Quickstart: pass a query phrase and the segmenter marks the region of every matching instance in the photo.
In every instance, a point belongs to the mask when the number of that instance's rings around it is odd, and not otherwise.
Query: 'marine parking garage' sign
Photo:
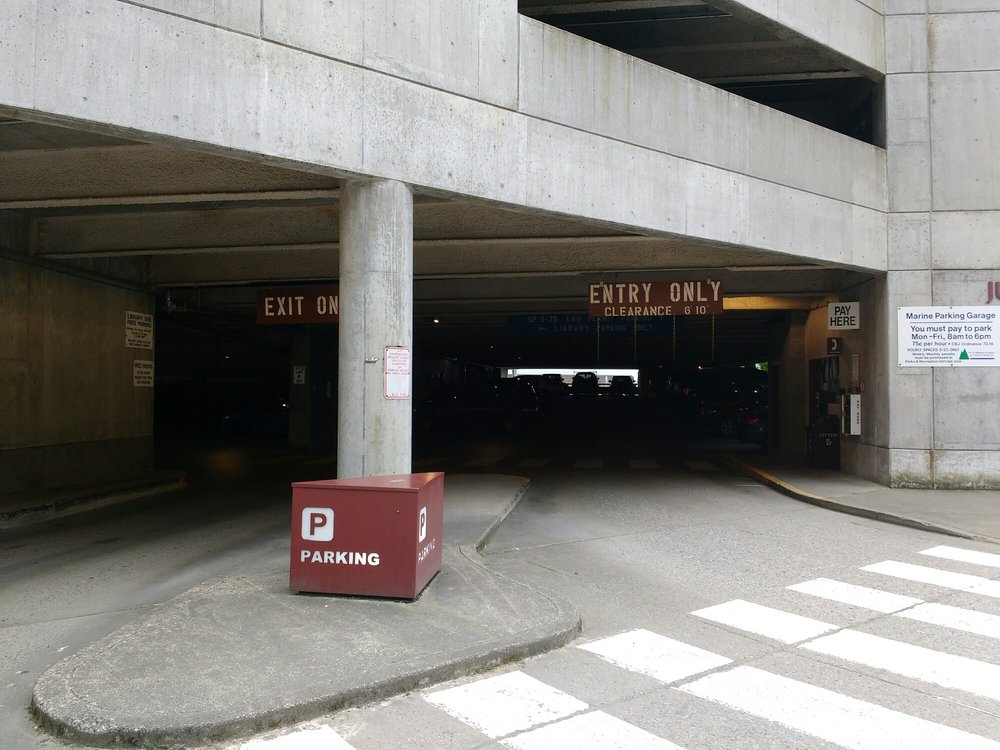
[[[721,314],[723,310],[722,282],[708,279],[693,281],[668,281],[596,283],[589,285],[589,316],[594,317],[659,317],[664,316]]]
[[[897,312],[898,338],[898,366],[903,367],[1000,367],[1000,309],[989,306],[936,306],[932,307],[898,307]]]

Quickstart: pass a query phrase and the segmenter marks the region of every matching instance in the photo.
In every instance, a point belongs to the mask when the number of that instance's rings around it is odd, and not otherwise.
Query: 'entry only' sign
[[[724,309],[722,290],[722,281],[704,280],[596,283],[588,285],[588,313],[594,318],[655,317],[722,314]]]

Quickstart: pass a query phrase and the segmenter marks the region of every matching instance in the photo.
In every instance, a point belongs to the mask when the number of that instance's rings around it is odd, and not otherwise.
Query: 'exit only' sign
[[[832,330],[851,330],[860,328],[860,302],[837,302],[828,304],[828,328]]]

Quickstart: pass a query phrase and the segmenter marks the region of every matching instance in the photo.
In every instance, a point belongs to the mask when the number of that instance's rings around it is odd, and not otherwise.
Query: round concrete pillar
[[[387,398],[385,379],[385,347],[402,347],[412,353],[413,203],[411,190],[404,183],[388,180],[357,180],[344,183],[340,205],[340,290],[338,412],[338,476],[342,478],[410,473],[412,399]]]

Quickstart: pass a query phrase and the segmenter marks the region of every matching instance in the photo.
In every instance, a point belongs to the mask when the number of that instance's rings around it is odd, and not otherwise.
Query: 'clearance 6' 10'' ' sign
[[[721,314],[723,310],[722,281],[707,280],[593,283],[589,287],[589,316],[594,317],[649,317]]]

